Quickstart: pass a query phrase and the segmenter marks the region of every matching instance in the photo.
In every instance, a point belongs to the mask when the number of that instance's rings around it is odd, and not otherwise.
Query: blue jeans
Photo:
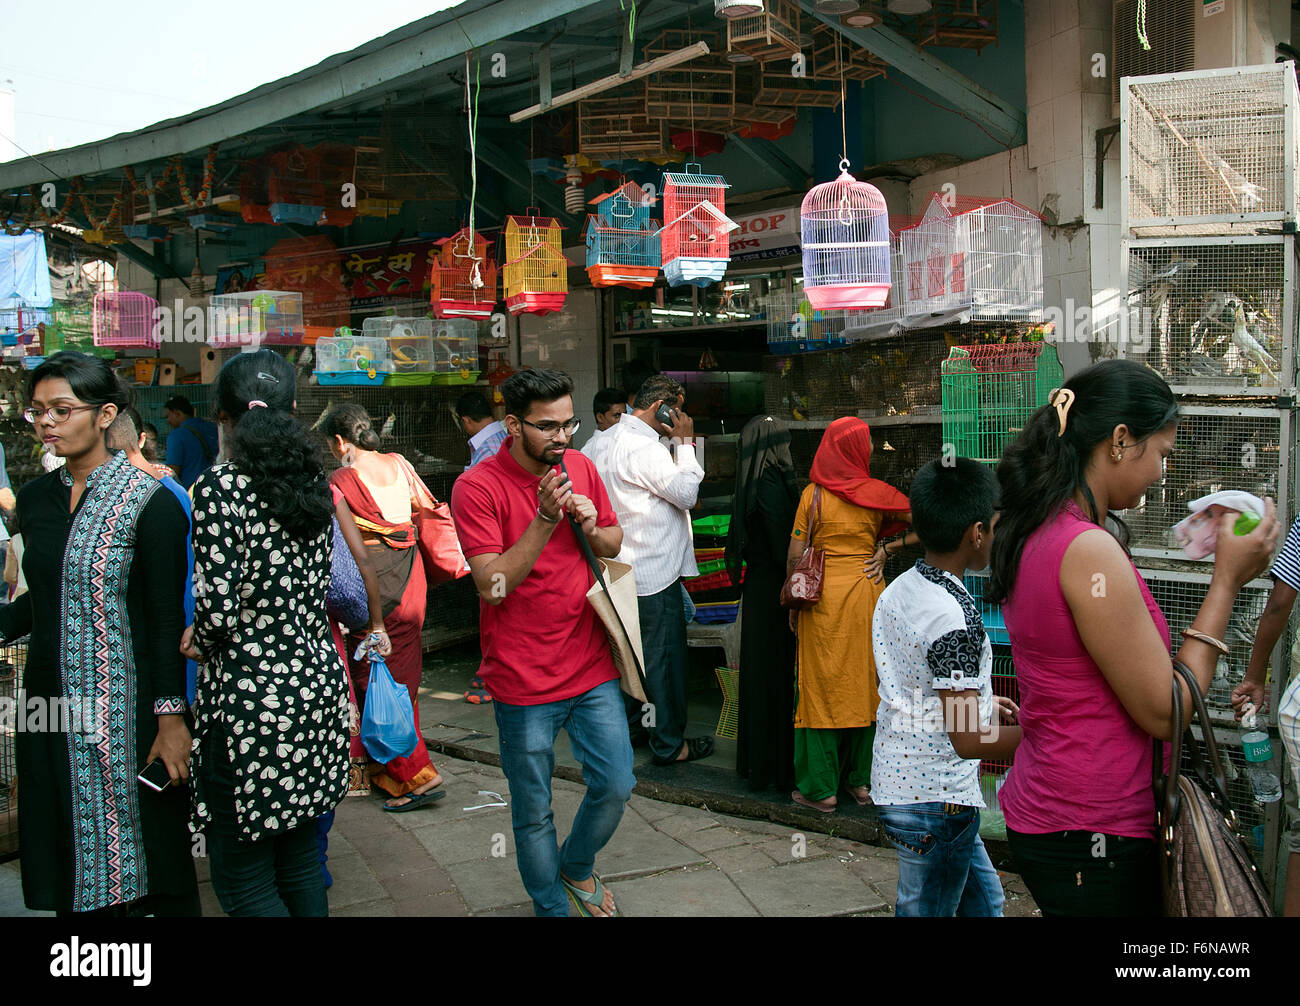
[[[531,706],[513,705],[499,701],[492,703],[499,733],[502,767],[510,787],[512,823],[520,875],[538,916],[568,916],[568,900],[560,879],[561,873],[571,881],[584,881],[592,875],[595,857],[614,834],[636,781],[626,716],[617,680],[611,680],[571,699]],[[561,727],[568,734],[573,755],[580,764],[587,790],[563,847],[558,849],[551,805],[551,779],[554,767],[554,745]]]
[[[936,802],[877,807],[885,834],[898,851],[897,917],[1001,917],[1004,899],[1001,883],[979,835],[979,809]]]

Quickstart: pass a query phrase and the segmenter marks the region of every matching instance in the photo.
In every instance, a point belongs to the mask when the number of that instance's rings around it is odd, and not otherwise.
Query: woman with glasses
[[[130,396],[104,360],[75,352],[59,352],[30,373],[25,419],[64,465],[22,486],[17,495],[18,523],[25,545],[22,566],[30,590],[0,609],[0,635],[6,642],[31,634],[23,681],[25,699],[15,736],[22,807],[19,821],[24,899],[28,909],[115,916],[128,914],[199,915],[199,901],[187,823],[190,736],[185,698],[185,664],[180,652],[188,522],[176,498],[156,479],[106,447],[106,432]],[[162,761],[161,791],[136,779],[154,761]]]
[[[395,681],[408,687],[416,717],[417,746],[411,754],[371,768],[371,783],[390,796],[383,809],[393,812],[405,812],[429,805],[445,796],[440,775],[431,760],[419,729],[418,689],[422,668],[422,628],[426,611],[427,583],[413,518],[421,500],[433,497],[401,454],[379,452],[380,440],[365,409],[353,402],[332,407],[318,422],[333,454],[343,465],[331,478],[331,484],[340,491],[359,528],[379,583],[384,621],[370,631],[386,631],[392,650],[386,661]],[[349,649],[349,663],[358,701],[364,707],[370,663],[351,658],[362,636],[355,636]]]

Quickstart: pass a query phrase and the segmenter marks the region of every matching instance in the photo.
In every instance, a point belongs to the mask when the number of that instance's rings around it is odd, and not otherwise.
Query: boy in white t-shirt
[[[914,529],[926,549],[925,558],[894,580],[881,595],[873,616],[873,644],[880,698],[873,752],[871,793],[887,836],[898,852],[897,916],[1001,916],[1004,899],[1001,884],[979,836],[979,809],[985,806],[980,789],[979,759],[1010,757],[1020,740],[1020,727],[998,727],[994,713],[1014,718],[1015,704],[993,696],[991,685],[992,653],[978,610],[962,581],[966,569],[984,569],[989,563],[998,484],[991,469],[967,458],[952,463],[930,462],[917,473],[909,494]]]

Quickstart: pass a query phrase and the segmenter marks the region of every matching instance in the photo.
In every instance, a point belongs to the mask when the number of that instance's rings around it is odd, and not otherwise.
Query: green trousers
[[[794,757],[796,786],[803,795],[812,800],[822,800],[838,794],[842,773],[847,775],[847,784],[851,787],[870,786],[875,724],[864,727],[845,729],[824,729],[796,728],[794,732]]]

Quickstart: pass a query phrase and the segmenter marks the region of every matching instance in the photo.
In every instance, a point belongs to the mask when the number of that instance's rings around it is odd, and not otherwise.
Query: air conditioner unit
[[[1113,0],[1111,63],[1109,72],[1112,88],[1113,115],[1119,117],[1119,89],[1121,77],[1138,76],[1261,64],[1274,62],[1276,42],[1289,40],[1289,13],[1274,25],[1271,0],[1226,0],[1217,4],[1200,0],[1148,0],[1146,4],[1145,32],[1151,49],[1144,49],[1138,40],[1136,26],[1139,0]]]

